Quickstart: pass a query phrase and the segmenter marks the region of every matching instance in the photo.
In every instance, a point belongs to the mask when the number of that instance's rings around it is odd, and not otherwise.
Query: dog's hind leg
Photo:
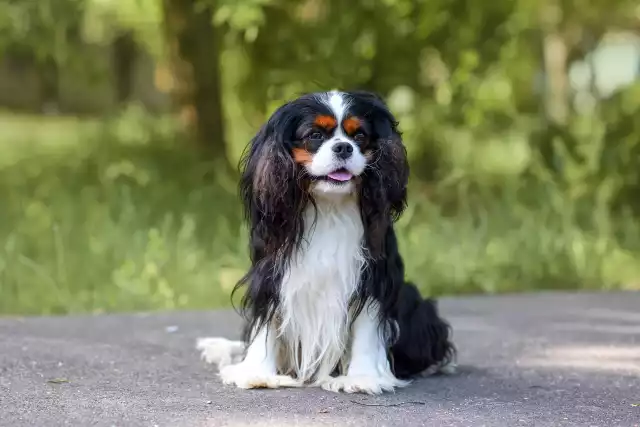
[[[400,330],[399,339],[391,348],[394,364],[394,371],[399,378],[407,378],[417,376],[427,376],[435,373],[452,374],[456,372],[456,349],[451,340],[451,326],[439,315],[436,301],[431,299],[423,299],[418,290],[413,284],[407,283],[402,287],[399,300],[397,321]]]

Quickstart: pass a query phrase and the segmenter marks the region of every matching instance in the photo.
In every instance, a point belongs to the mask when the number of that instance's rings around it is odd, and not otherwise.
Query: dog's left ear
[[[398,219],[406,207],[407,188],[409,176],[409,166],[406,149],[403,143],[401,134],[397,128],[397,122],[391,113],[387,109],[374,124],[378,136],[377,147],[377,152],[374,156],[377,162],[377,166],[382,173],[381,183],[384,190],[386,199],[389,204],[389,213],[394,220]]]
[[[372,125],[375,138],[370,164],[365,171],[360,197],[361,211],[366,230],[368,248],[372,256],[376,258],[384,257],[387,232],[393,221],[397,220],[405,209],[409,174],[409,167],[406,150],[399,130],[397,121],[381,97],[369,92],[357,92],[352,95],[366,106],[365,119]]]
[[[372,164],[379,173],[377,183],[384,194],[378,194],[384,197],[384,202],[388,205],[389,213],[394,221],[400,216],[406,207],[407,188],[409,176],[409,166],[406,149],[403,142],[401,133],[398,129],[398,122],[381,96],[373,92],[361,91],[354,91],[351,95],[368,105],[366,117],[372,124],[376,138]]]

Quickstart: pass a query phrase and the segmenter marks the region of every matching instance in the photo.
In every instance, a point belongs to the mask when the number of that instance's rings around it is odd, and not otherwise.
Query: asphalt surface
[[[441,311],[454,325],[456,342],[460,350],[458,375],[425,378],[396,393],[377,396],[333,394],[320,389],[242,390],[221,385],[213,368],[202,363],[195,348],[196,338],[207,336],[238,337],[239,321],[232,311],[88,316],[80,317],[0,319],[0,426],[27,426],[285,426],[346,425],[363,426],[640,426],[640,293],[609,294],[541,294],[522,296],[477,297],[441,300]]]

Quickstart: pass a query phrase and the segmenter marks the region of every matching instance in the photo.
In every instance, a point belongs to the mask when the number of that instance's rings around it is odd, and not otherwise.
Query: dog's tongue
[[[353,175],[347,171],[343,170],[339,170],[328,174],[328,177],[334,180],[339,181],[347,181],[351,179]]]

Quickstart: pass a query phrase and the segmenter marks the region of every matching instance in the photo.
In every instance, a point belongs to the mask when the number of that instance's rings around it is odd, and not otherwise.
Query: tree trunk
[[[542,5],[541,16],[541,25],[543,33],[542,48],[545,77],[544,96],[544,105],[547,118],[556,124],[561,125],[566,124],[569,114],[569,83],[567,66],[568,58],[568,47],[561,28],[563,17],[560,3],[556,0],[548,0]]]
[[[163,0],[164,20],[164,28],[172,76],[171,93],[175,107],[187,129],[201,145],[227,161],[224,128],[224,118],[222,106],[220,58],[221,50],[221,36],[212,23],[214,8],[211,1],[205,3],[195,0]]]
[[[41,109],[44,114],[51,114],[56,115],[59,111],[60,92],[59,79],[59,68],[57,60],[53,56],[49,56],[41,63],[37,63],[37,73],[40,85],[40,101]]]
[[[126,104],[131,100],[133,85],[133,80],[136,62],[138,55],[137,45],[132,32],[128,31],[121,34],[114,40],[112,48],[113,58],[113,69],[116,93],[116,99],[119,106]]]

